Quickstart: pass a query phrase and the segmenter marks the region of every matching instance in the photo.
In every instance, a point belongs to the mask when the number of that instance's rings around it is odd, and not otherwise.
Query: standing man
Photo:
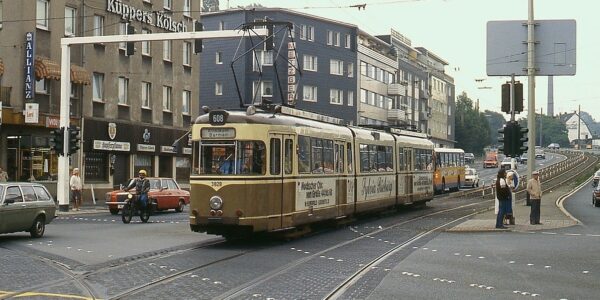
[[[81,195],[82,185],[81,180],[79,176],[79,170],[78,168],[74,168],[72,172],[72,175],[70,179],[70,186],[72,197],[73,203],[74,201],[74,206],[73,210],[79,211],[80,209],[82,198],[81,200]]]
[[[8,175],[6,171],[4,171],[0,166],[0,182],[7,182],[8,180]]]
[[[527,191],[530,196],[531,207],[530,220],[530,224],[535,225],[541,225],[540,220],[540,209],[542,192],[541,188],[541,184],[539,178],[539,172],[535,170],[532,174],[532,178],[528,180],[527,187]]]

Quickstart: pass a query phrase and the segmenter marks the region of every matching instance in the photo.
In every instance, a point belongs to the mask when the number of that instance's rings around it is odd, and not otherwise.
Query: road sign
[[[536,44],[535,49],[535,57],[536,75],[542,76],[553,75],[575,75],[576,71],[576,20],[535,20],[535,35]],[[513,74],[517,76],[527,75],[527,21],[523,20],[513,21],[488,21],[487,26],[487,76],[509,76]]]

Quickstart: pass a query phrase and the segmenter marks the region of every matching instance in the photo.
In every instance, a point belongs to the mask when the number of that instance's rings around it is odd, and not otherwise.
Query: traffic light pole
[[[516,109],[515,100],[515,76],[514,72],[511,76],[510,93],[510,111],[511,113],[510,122],[514,122],[515,120],[515,107]],[[516,158],[512,156],[511,161],[511,169],[514,170],[516,169]],[[517,137],[518,136],[514,136],[513,139]],[[516,150],[516,145],[515,148]]]
[[[69,150],[69,142],[70,104],[70,46],[99,43],[111,43],[130,42],[153,41],[178,40],[212,39],[219,38],[236,38],[249,37],[241,30],[222,30],[218,31],[184,32],[123,35],[95,36],[61,38],[61,82],[60,89],[61,93],[60,98],[60,127],[65,127],[63,138],[63,155],[58,157],[57,199],[60,211],[68,211],[70,197],[69,192],[69,159],[67,154]],[[267,36],[268,32],[267,29],[252,29],[256,36]]]

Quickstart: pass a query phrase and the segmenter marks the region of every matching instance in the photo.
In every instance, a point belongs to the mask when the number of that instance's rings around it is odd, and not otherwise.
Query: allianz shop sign
[[[148,11],[136,8],[130,5],[124,3],[118,0],[107,0],[107,11],[119,15],[123,20],[134,21],[134,20],[172,32],[187,32],[187,26],[183,20],[179,22],[173,21],[172,17],[159,11]]]

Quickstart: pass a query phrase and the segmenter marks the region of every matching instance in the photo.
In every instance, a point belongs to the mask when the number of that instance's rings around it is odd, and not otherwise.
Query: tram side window
[[[377,165],[377,146],[375,145],[368,145],[369,157],[369,168],[370,172],[375,172],[378,170]]]
[[[368,145],[362,144],[359,145],[360,164],[360,168],[361,172],[368,172],[370,171],[369,164],[369,152]]]
[[[432,170],[432,151],[428,150],[426,150],[426,156],[427,170]]]
[[[344,173],[344,145],[335,144],[335,160],[336,172],[339,173]]]
[[[311,142],[312,158],[311,160],[313,164],[312,169],[312,173],[323,173],[323,139],[311,138]]]
[[[401,146],[398,151],[399,156],[399,160],[398,161],[399,167],[398,167],[400,171],[405,171],[406,169],[404,154],[403,152],[404,150]]]
[[[266,172],[266,149],[265,144],[261,141],[243,141],[238,143],[238,150],[237,154],[238,156],[237,161],[242,163],[238,163],[239,168],[239,173],[243,175],[264,175]]]
[[[349,143],[347,145],[347,158],[348,172],[351,173],[353,172],[352,163],[353,158],[352,151],[352,145],[353,144]]]
[[[334,171],[334,152],[333,141],[331,140],[323,140],[323,169],[324,173],[333,173]]]
[[[310,138],[305,136],[298,136],[298,173],[311,173],[311,151]]]
[[[393,171],[393,147],[389,146],[386,146],[385,149],[386,167],[386,171]]]
[[[279,175],[281,172],[280,168],[281,164],[281,140],[277,138],[272,138],[270,141],[270,147],[271,151],[270,156],[270,173],[273,175]]]
[[[284,170],[285,174],[290,174],[292,173],[293,163],[293,140],[291,139],[285,139],[284,152]]]

